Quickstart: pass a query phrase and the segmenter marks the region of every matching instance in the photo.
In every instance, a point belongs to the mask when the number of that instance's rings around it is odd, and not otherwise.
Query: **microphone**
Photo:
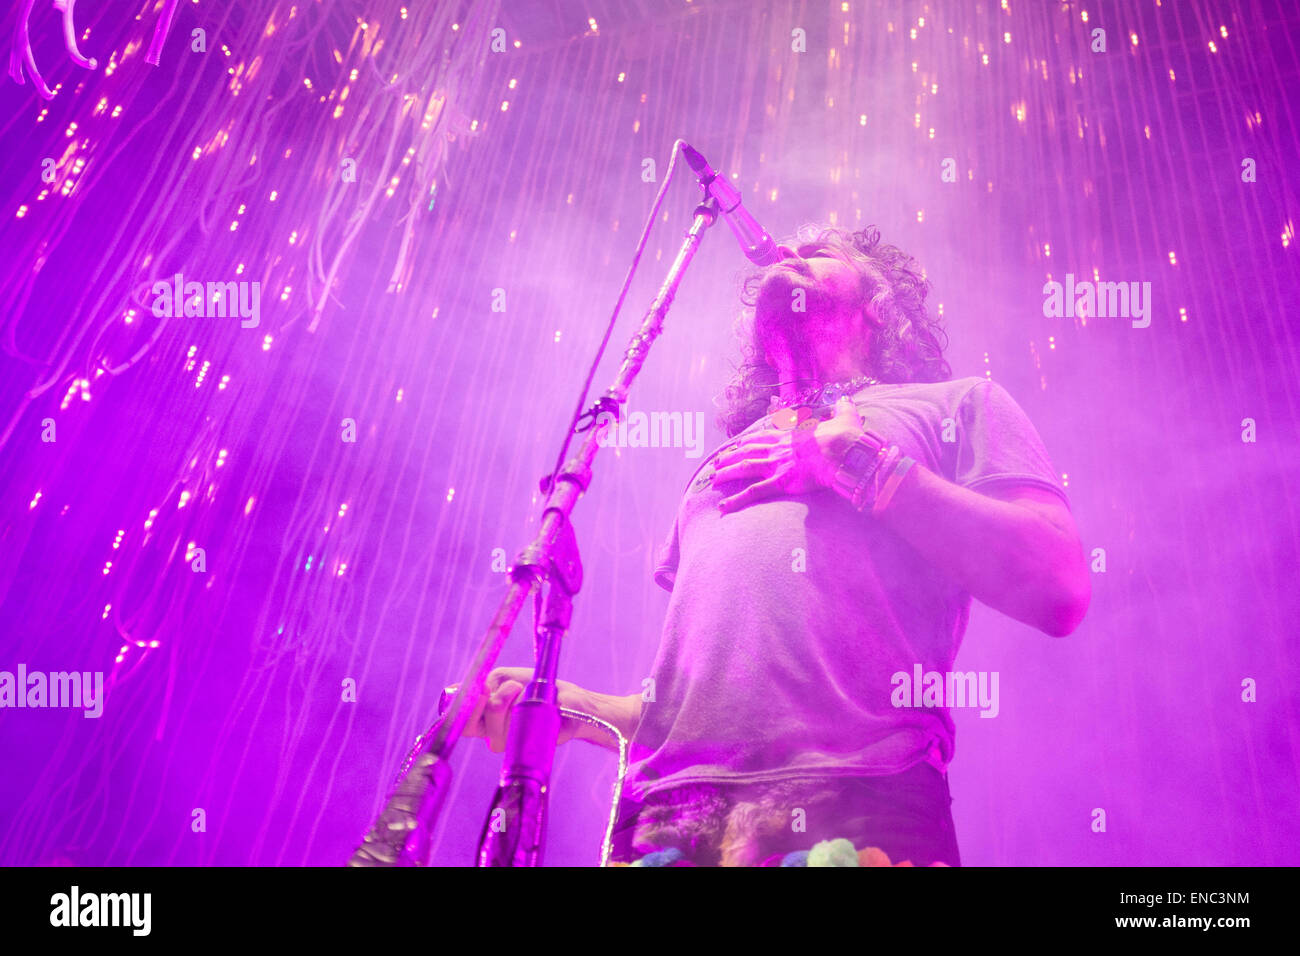
[[[715,172],[700,153],[683,142],[682,147],[686,160],[707,192],[719,205],[728,225],[736,236],[746,257],[755,264],[762,266],[774,264],[781,258],[774,240],[742,205],[740,192],[726,179]]]

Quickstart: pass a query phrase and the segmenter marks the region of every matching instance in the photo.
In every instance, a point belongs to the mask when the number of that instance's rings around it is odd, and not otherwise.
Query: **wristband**
[[[902,455],[901,449],[896,445],[891,445],[882,452],[882,456],[870,479],[860,491],[854,502],[856,508],[861,511],[874,513],[874,507],[884,484],[890,476]]]
[[[858,507],[863,490],[881,463],[883,455],[887,453],[889,446],[885,439],[873,433],[864,431],[845,452],[832,482],[832,489]]]
[[[873,516],[877,516],[887,507],[895,492],[910,469],[917,462],[909,457],[903,457],[896,464],[886,479],[883,487],[875,499],[872,509]]]
[[[871,432],[864,432],[845,454],[832,485],[833,489],[848,500],[857,511],[871,511],[884,485],[903,456],[900,447]]]

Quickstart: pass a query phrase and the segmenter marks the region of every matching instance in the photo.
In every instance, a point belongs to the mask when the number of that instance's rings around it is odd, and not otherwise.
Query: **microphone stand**
[[[693,221],[659,291],[629,343],[614,382],[574,423],[574,432],[586,432],[586,438],[555,474],[543,477],[540,489],[548,495],[536,537],[518,556],[510,569],[510,584],[448,708],[408,756],[382,812],[349,861],[348,866],[426,866],[430,863],[432,834],[451,783],[449,757],[484,692],[486,680],[528,595],[535,594],[535,675],[513,708],[499,784],[481,835],[476,863],[480,866],[535,866],[541,864],[550,776],[561,720],[557,699],[556,674],[561,643],[572,616],[572,598],[581,586],[582,570],[570,514],[591,483],[593,462],[605,432],[619,419],[620,412],[655,340],[706,229],[717,220],[718,204],[709,193],[693,212]]]

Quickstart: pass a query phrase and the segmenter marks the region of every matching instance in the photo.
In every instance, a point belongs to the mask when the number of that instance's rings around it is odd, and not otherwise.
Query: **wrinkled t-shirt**
[[[759,782],[817,776],[897,774],[927,760],[944,773],[954,754],[954,723],[945,707],[894,707],[892,674],[922,670],[950,673],[968,621],[971,597],[894,533],[830,489],[765,499],[723,516],[717,503],[744,488],[743,480],[715,488],[711,480],[718,447],[706,457],[688,483],[671,533],[657,557],[654,580],[671,593],[650,686],[631,745],[628,787],[634,797],[682,784]],[[1033,424],[1003,387],[988,379],[969,377],[949,382],[872,385],[853,396],[866,428],[892,441],[919,464],[964,488],[980,491],[1005,482],[1052,490],[1070,504]],[[745,432],[772,426],[765,416]]]

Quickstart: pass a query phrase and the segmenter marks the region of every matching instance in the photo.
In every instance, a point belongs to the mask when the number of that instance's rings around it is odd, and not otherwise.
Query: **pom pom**
[[[891,861],[887,854],[881,849],[874,847],[867,847],[858,852],[859,865],[865,867],[887,867],[891,866]]]
[[[679,848],[669,848],[648,854],[632,864],[633,866],[654,867],[670,866],[675,864],[685,856]]]
[[[791,852],[785,855],[781,861],[780,866],[785,867],[804,867],[808,866],[809,851],[805,850]]]
[[[846,838],[817,842],[809,853],[807,865],[811,867],[856,867],[860,865],[857,851]]]

